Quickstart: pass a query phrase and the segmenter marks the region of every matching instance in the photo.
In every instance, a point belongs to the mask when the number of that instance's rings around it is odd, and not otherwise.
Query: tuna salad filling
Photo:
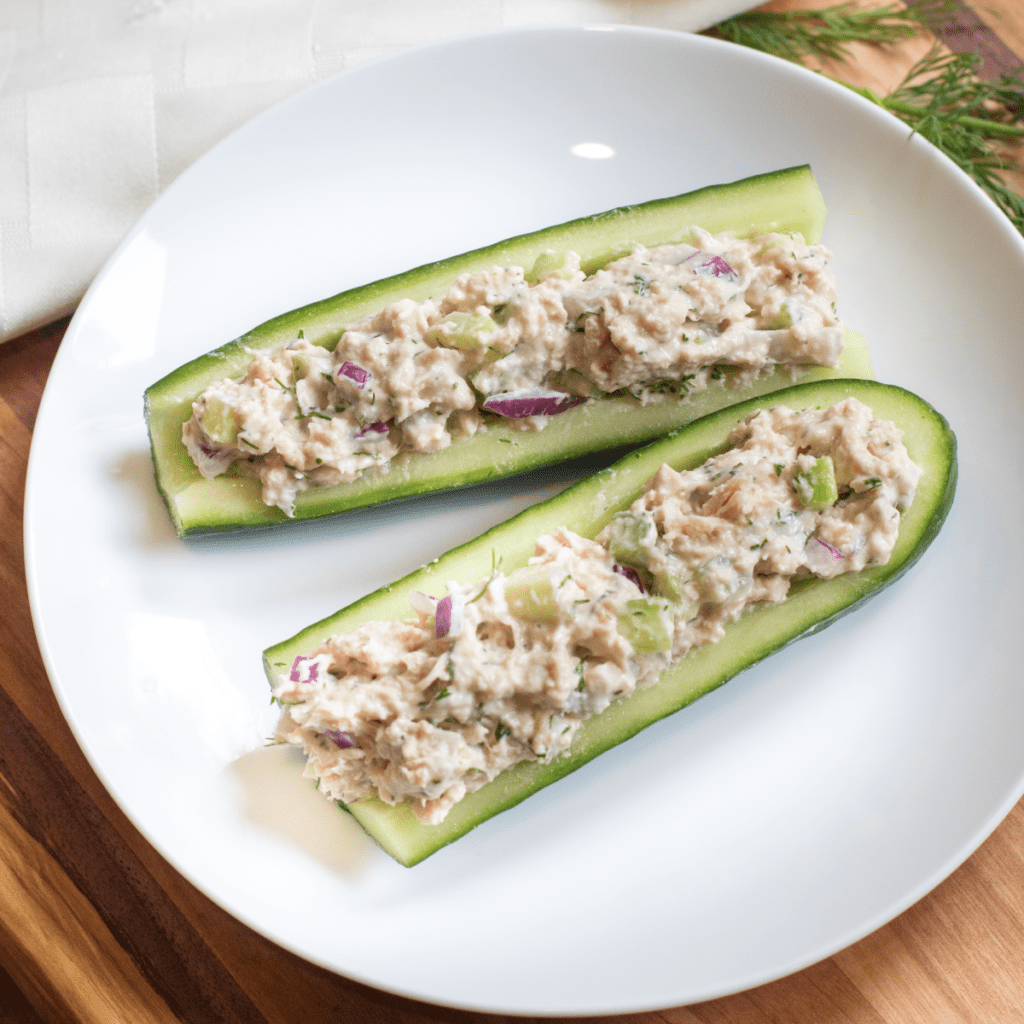
[[[386,471],[396,455],[434,452],[450,445],[453,432],[471,435],[498,416],[524,430],[541,430],[550,418],[582,402],[612,393],[630,393],[641,403],[679,399],[712,383],[741,385],[778,366],[838,365],[844,332],[835,312],[835,285],[826,248],[805,244],[799,235],[768,235],[752,240],[694,230],[694,244],[642,247],[586,277],[575,252],[543,253],[528,276],[518,267],[474,271],[460,276],[442,299],[403,300],[347,326],[333,351],[298,337],[291,343],[254,358],[243,377],[214,383],[199,396],[183,429],[183,442],[202,475],[209,480],[228,471],[260,478],[263,501],[293,516],[295,496],[306,488],[350,482],[365,473]]]
[[[662,465],[629,510],[618,513],[594,540],[561,528],[539,538],[527,567],[468,584],[448,583],[445,596],[410,595],[414,617],[402,622],[366,622],[350,633],[333,636],[278,677],[273,693],[283,710],[274,740],[301,746],[322,794],[350,804],[372,794],[391,804],[408,800],[421,822],[439,824],[458,801],[524,759],[550,761],[568,749],[583,721],[656,678],[695,647],[720,640],[726,625],[757,604],[782,602],[794,578],[827,578],[888,561],[897,538],[901,514],[911,503],[922,472],[907,455],[900,430],[852,397],[828,409],[794,412],[783,406],[756,412],[732,430],[729,450],[686,472]]]

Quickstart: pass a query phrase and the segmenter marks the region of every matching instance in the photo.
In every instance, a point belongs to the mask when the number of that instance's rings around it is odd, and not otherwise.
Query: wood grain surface
[[[59,710],[36,644],[26,592],[22,539],[24,481],[34,420],[47,375],[68,323],[61,322],[0,346],[0,1021],[4,1024],[145,1024],[177,1021],[240,1024],[291,1024],[343,1020],[348,1024],[447,1022],[451,1024],[538,1020],[456,1011],[391,996],[320,969],[275,946],[229,916],[177,874],[134,829],[91,770]],[[1024,807],[1022,802],[954,875],[894,921],[824,962],[752,991],[695,1005],[600,1020],[655,1024],[1012,1024],[1024,1020]],[[884,91],[893,86],[929,43],[918,41],[882,51],[856,47],[855,66],[836,69],[842,76]],[[994,0],[979,9],[972,31],[996,32],[1009,56],[1024,52],[1024,2]],[[821,0],[773,0],[769,7],[822,6]]]

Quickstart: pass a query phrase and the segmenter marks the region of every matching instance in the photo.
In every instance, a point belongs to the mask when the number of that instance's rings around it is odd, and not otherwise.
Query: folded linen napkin
[[[446,37],[532,24],[617,23],[696,31],[753,5],[747,0],[375,0],[173,0],[26,0],[0,6],[0,342],[70,313],[95,274],[136,219],[180,172],[229,132],[265,108],[312,83],[363,62]]]

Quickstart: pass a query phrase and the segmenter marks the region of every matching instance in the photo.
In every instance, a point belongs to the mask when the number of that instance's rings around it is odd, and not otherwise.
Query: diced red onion
[[[842,551],[817,536],[813,536],[808,540],[805,550],[805,563],[807,568],[817,576],[830,577],[843,572],[845,567],[841,564],[847,559]]]
[[[291,682],[312,682],[317,681],[319,673],[320,663],[318,659],[299,655],[294,659],[289,678]]]
[[[537,415],[556,415],[584,402],[585,398],[539,387],[534,387],[493,395],[483,402],[482,408],[508,418],[522,418]]]
[[[210,480],[214,479],[230,467],[238,453],[232,449],[220,447],[214,444],[189,438],[186,442],[187,450],[200,473],[205,479]]]
[[[354,436],[357,438],[363,438],[371,434],[386,434],[389,430],[389,424],[385,421],[378,421],[365,426]]]
[[[435,638],[441,638],[448,634],[451,623],[452,601],[451,596],[446,596],[438,602],[435,612]]]
[[[698,250],[684,261],[684,265],[688,264],[696,275],[736,279],[738,276],[733,268],[721,257],[702,250]]]
[[[336,372],[338,377],[342,377],[354,384],[361,390],[372,377],[371,372],[360,366],[350,361],[346,360],[341,365]]]
[[[622,565],[618,563],[614,563],[612,567],[614,572],[623,576],[628,579],[636,585],[643,594],[647,592],[636,570],[631,567]]]
[[[813,537],[812,540],[826,550],[831,556],[837,560],[842,560],[846,557],[840,550],[824,541],[819,537]]]
[[[340,749],[349,749],[356,746],[356,742],[354,737],[351,733],[339,730],[329,729],[324,731],[325,736]]]
[[[439,639],[448,636],[459,636],[463,632],[465,599],[461,594],[447,596],[438,601],[435,611],[435,638]]]

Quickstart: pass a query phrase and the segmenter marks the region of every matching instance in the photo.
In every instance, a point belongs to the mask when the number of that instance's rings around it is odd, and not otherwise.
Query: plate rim
[[[208,890],[186,866],[160,846],[116,795],[117,783],[108,777],[98,757],[81,733],[64,682],[53,660],[39,611],[41,581],[35,551],[35,516],[32,512],[38,487],[34,484],[42,457],[37,454],[34,430],[25,483],[24,543],[26,576],[32,619],[44,665],[65,719],[94,772],[131,823],[169,864],[207,897],[255,931],[306,960],[380,990],[429,1003],[474,1011],[509,1014],[543,1012],[558,1016],[585,1013],[644,1012],[681,1004],[631,1003],[607,1009],[581,1008],[541,1011],[530,1005],[512,1009],[454,1001],[437,1002],[434,998],[345,971],[326,959],[317,959],[275,935],[268,934],[256,920]],[[375,59],[322,80],[272,105],[225,136],[209,152],[217,152],[230,141],[259,130],[261,123],[276,111],[293,104],[301,104],[310,92],[339,88],[338,83],[426,51],[455,48],[497,38],[582,34],[590,31],[617,32],[640,37],[670,38],[684,46],[699,40],[695,45],[727,48],[722,52],[736,52],[738,45],[670,29],[608,23],[591,25],[527,26],[453,36]],[[701,996],[700,1001],[733,994],[788,975],[831,956],[896,918],[945,879],[990,836],[1024,793],[1024,774],[1017,787],[990,816],[985,827],[966,848],[956,851],[944,864],[905,895],[893,912],[885,910],[850,933],[837,937],[831,947],[781,969],[772,969],[731,989]],[[99,271],[73,315],[65,336],[73,336],[79,321],[88,315],[90,302],[113,266],[119,263],[155,208],[173,203],[181,182],[202,174],[208,154],[204,154],[172,182],[143,214]],[[989,196],[945,155],[921,140],[921,145],[973,190],[1004,223],[1024,257],[1024,243]],[[71,359],[70,345],[61,347],[40,401],[37,423],[47,417],[63,362]],[[789,69],[830,90],[844,88],[801,67],[781,62]],[[743,49],[745,58],[777,64],[779,58]],[[874,112],[875,108],[869,101],[850,92],[849,98]],[[892,115],[877,110],[878,124],[896,122]]]

